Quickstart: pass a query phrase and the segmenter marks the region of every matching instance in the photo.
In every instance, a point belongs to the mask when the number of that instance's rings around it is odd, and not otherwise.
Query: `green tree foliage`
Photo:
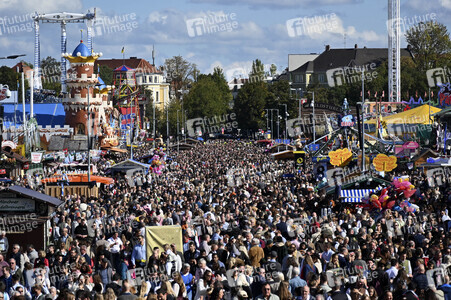
[[[0,66],[0,84],[7,85],[8,85],[9,89],[12,90],[17,90],[17,85],[16,80],[17,80],[16,76],[16,72],[12,69],[11,68],[6,66],[2,66],[1,68]]]
[[[61,91],[61,68],[60,63],[54,58],[49,56],[41,61],[41,80],[43,89],[54,90],[58,95]]]
[[[238,93],[237,99],[235,101],[234,108],[240,128],[245,129],[257,130],[266,127],[265,123],[263,119],[264,114],[264,110],[269,93],[266,84],[262,82],[253,82],[244,84]]]
[[[113,83],[113,69],[112,69],[105,65],[101,65],[99,69],[99,75],[106,85],[112,85]]]
[[[188,118],[205,117],[210,117],[222,115],[228,113],[230,101],[232,100],[232,96],[230,92],[224,75],[222,69],[218,68],[215,68],[213,74],[203,75],[199,75],[197,82],[194,83],[188,94],[184,97],[183,102],[184,108],[188,110]]]
[[[264,66],[262,62],[258,59],[254,60],[256,61],[253,61],[251,73],[250,71],[249,76],[249,81],[252,82],[259,82],[264,80],[265,75]]]
[[[422,71],[433,68],[441,67],[449,61],[449,55],[451,52],[451,43],[448,31],[445,25],[439,23],[434,21],[430,21],[425,23],[421,22],[416,26],[410,28],[406,33],[406,37],[407,43],[411,45],[411,50],[414,55],[419,70]]]
[[[271,76],[275,76],[277,71],[277,66],[275,64],[271,64],[270,70],[270,74]]]
[[[186,60],[181,56],[175,56],[165,60],[164,68],[166,71],[167,76],[167,80],[171,83],[171,87],[175,90],[175,95],[177,99],[180,99],[182,94],[181,90],[187,90],[192,83],[197,80],[199,73],[196,64],[191,63]]]

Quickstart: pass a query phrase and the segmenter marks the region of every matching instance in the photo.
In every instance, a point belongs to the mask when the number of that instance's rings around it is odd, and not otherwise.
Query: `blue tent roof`
[[[34,109],[35,117],[39,125],[46,126],[53,126],[57,125],[64,126],[65,124],[65,113],[64,108],[62,103],[34,103]],[[8,103],[2,105],[4,109],[3,124],[4,128],[8,128],[16,123],[17,128],[18,127],[23,124],[23,113],[22,105],[16,105],[13,103]],[[30,110],[30,104],[26,103],[26,113],[28,119]]]
[[[91,54],[88,48],[83,42],[84,41],[80,41],[80,43],[75,49],[72,54],[73,58],[74,57],[78,56],[78,52],[80,52],[81,56],[87,57],[88,56]]]

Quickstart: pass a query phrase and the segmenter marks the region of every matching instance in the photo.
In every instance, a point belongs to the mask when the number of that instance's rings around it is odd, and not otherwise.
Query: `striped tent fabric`
[[[340,197],[344,197],[343,201],[341,202],[350,203],[360,203],[362,198],[375,191],[375,189],[351,189],[349,190],[341,190]]]

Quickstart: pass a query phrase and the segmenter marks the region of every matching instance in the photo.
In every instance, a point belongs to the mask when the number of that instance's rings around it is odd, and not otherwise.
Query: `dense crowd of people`
[[[318,191],[312,165],[298,171],[293,160],[277,161],[264,148],[250,141],[218,140],[196,144],[193,149],[164,154],[165,166],[161,174],[115,174],[115,184],[101,186],[99,198],[64,194],[64,204],[51,217],[51,240],[46,250],[37,249],[27,243],[10,245],[4,232],[0,239],[0,299],[164,299],[216,300],[221,299],[354,299],[451,299],[451,288],[448,269],[451,265],[450,219],[448,215],[451,193],[448,182],[441,187],[430,187],[425,175],[419,171],[410,171],[410,180],[418,189],[411,199],[420,209],[416,212],[388,210],[371,210],[359,208],[358,204],[341,204],[323,190]],[[153,253],[147,253],[145,227],[180,224],[182,231],[183,249],[168,243],[161,248],[150,245]],[[136,150],[135,157],[152,157],[150,147]],[[110,164],[103,158],[97,164],[100,173],[104,174]],[[126,159],[125,155],[116,160]]]

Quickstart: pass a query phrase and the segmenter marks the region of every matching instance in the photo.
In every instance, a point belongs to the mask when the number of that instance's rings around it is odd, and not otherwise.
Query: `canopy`
[[[382,118],[387,124],[431,124],[430,116],[436,113],[441,111],[441,109],[426,104],[400,113],[387,116]],[[365,122],[365,124],[377,124],[377,118],[375,118]]]
[[[375,189],[351,189],[349,190],[341,190],[340,197],[345,197],[342,202],[349,203],[358,203],[362,202],[361,199],[367,196],[371,193],[375,191]]]
[[[67,175],[67,178],[69,182],[75,183],[84,182],[88,182],[88,175],[86,174],[80,174],[78,175]],[[91,175],[91,181],[94,181],[99,183],[108,184],[113,184],[114,182],[113,178],[99,176]],[[59,181],[64,180],[62,176],[55,176],[47,178],[46,178],[41,181],[44,183],[56,182]]]

